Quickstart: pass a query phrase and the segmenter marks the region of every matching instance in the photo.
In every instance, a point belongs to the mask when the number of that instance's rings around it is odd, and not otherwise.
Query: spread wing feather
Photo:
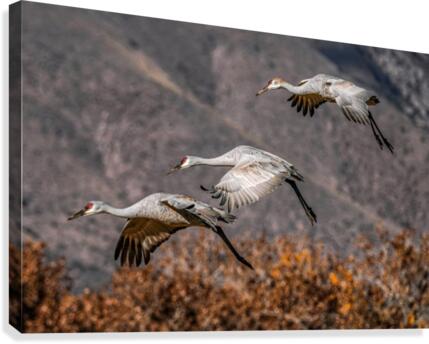
[[[153,219],[141,218],[128,219],[122,231],[115,250],[114,256],[115,260],[120,259],[121,266],[127,263],[130,266],[139,266],[143,259],[146,265],[150,260],[150,253],[153,252],[174,233],[191,225],[201,225],[216,229],[218,220],[229,224],[235,220],[235,216],[228,214],[224,211],[210,206],[202,202],[197,201],[190,197],[179,195],[175,195],[161,200],[161,203],[176,212],[184,220],[174,225],[169,225]]]
[[[129,266],[139,266],[144,258],[145,264],[148,264],[150,260],[150,254],[180,228],[172,228],[155,220],[143,218],[135,218],[127,221],[122,231],[116,247],[114,257],[116,261],[119,257],[122,266],[128,262]]]
[[[346,119],[355,123],[366,125],[366,124],[370,124],[368,106],[362,99],[355,97],[345,97],[340,95],[335,99],[337,104],[341,109]]]
[[[210,228],[215,228],[219,220],[226,223],[231,223],[235,220],[235,216],[226,213],[222,210],[211,206],[205,203],[188,198],[178,198],[177,197],[173,198],[167,199],[161,202],[181,215],[191,223],[197,224],[204,225]]]
[[[303,108],[303,114],[305,117],[309,111],[311,117],[313,116],[315,111],[319,106],[327,101],[324,97],[316,93],[311,93],[310,94],[300,95],[294,94],[287,100],[291,102],[291,106],[293,107],[297,106],[297,112],[300,112]]]
[[[208,190],[212,193],[212,198],[221,198],[221,205],[226,205],[228,212],[230,212],[235,208],[237,208],[254,203],[263,197],[275,190],[288,177],[290,172],[285,169],[281,170],[273,168],[268,164],[257,162],[252,162],[236,166],[226,173],[222,178],[219,183]]]

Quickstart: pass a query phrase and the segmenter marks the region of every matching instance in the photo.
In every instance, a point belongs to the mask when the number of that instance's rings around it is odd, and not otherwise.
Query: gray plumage
[[[371,125],[372,131],[381,149],[385,146],[393,153],[393,147],[390,143],[384,136],[375,121],[373,116],[368,107],[379,103],[377,96],[365,89],[356,85],[349,81],[333,76],[325,74],[319,74],[311,78],[302,80],[297,86],[292,85],[281,78],[275,78],[270,80],[265,87],[258,91],[257,95],[260,95],[270,90],[279,89],[285,89],[292,93],[292,96],[287,100],[291,102],[291,106],[297,108],[297,112],[302,112],[304,116],[308,113],[313,116],[317,108],[321,105],[327,102],[336,103],[340,108],[346,119],[358,124]]]
[[[193,156],[185,156],[178,165],[174,167],[171,171],[182,169],[197,165],[228,166],[232,167],[221,179],[219,183],[209,188],[202,187],[202,189],[211,193],[213,198],[219,198],[221,206],[225,206],[228,212],[256,202],[263,197],[269,194],[285,182],[291,185],[293,189],[297,194],[300,201],[311,223],[317,222],[315,214],[305,201],[296,185],[296,181],[303,181],[304,178],[294,166],[285,160],[271,153],[249,146],[242,145],[237,147],[226,153],[216,158],[209,159]]]
[[[101,201],[91,201],[82,209],[68,219],[72,220],[79,217],[104,213],[127,219],[116,247],[114,256],[115,260],[120,258],[121,265],[127,264],[139,266],[143,259],[147,265],[150,260],[150,254],[173,234],[179,230],[195,226],[207,227],[218,234],[237,259],[243,264],[252,269],[252,265],[239,255],[217,222],[232,223],[236,217],[222,210],[196,200],[190,196],[162,193],[155,193],[126,208],[121,209],[113,207]]]

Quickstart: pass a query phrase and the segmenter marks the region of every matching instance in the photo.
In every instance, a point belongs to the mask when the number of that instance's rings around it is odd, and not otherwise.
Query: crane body
[[[289,184],[295,192],[307,216],[313,225],[317,220],[316,215],[304,199],[295,182],[305,180],[300,173],[292,164],[281,158],[269,152],[250,146],[240,145],[222,155],[214,158],[209,159],[196,156],[185,156],[176,166],[171,169],[169,173],[179,170],[199,165],[220,166],[232,167],[222,178],[218,184],[208,188],[201,186],[202,189],[211,193],[213,198],[220,199],[220,205],[225,206],[229,213],[234,209],[257,202],[261,198],[269,194],[285,182]]]
[[[386,138],[381,131],[368,107],[373,106],[379,103],[377,96],[365,89],[356,85],[349,81],[333,76],[325,74],[319,74],[311,78],[302,80],[296,87],[279,77],[274,78],[268,81],[267,85],[257,92],[257,96],[261,95],[271,90],[280,89],[285,89],[293,94],[288,99],[291,103],[292,108],[296,106],[297,112],[302,112],[305,117],[309,111],[311,118],[319,106],[327,102],[336,103],[340,108],[346,119],[358,124],[370,125],[374,136],[380,148],[387,147],[392,154],[394,149],[392,145]]]
[[[121,265],[129,264],[139,266],[144,258],[145,265],[150,262],[150,254],[173,234],[180,230],[195,226],[209,228],[220,237],[239,262],[252,269],[252,265],[238,253],[218,223],[232,223],[236,217],[222,210],[184,195],[161,193],[154,193],[126,208],[115,208],[101,201],[91,201],[81,210],[67,219],[73,220],[82,216],[87,216],[99,214],[108,214],[118,217],[127,219],[116,247],[114,256],[115,260],[120,258]]]

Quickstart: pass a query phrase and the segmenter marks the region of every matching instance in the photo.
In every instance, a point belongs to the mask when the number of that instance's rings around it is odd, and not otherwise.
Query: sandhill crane
[[[115,261],[120,257],[121,266],[128,262],[131,267],[134,263],[138,267],[144,258],[145,265],[149,263],[151,253],[174,233],[179,230],[194,226],[202,226],[210,229],[221,238],[239,262],[252,269],[252,265],[238,253],[217,222],[232,223],[236,217],[222,210],[196,200],[191,197],[182,195],[162,193],[156,193],[148,196],[128,207],[123,209],[115,208],[101,201],[91,201],[81,210],[67,219],[72,220],[82,216],[101,214],[108,214],[127,219],[126,223],[122,231],[114,253]]]
[[[237,147],[226,153],[218,157],[207,159],[195,156],[184,156],[179,163],[168,172],[168,173],[198,165],[225,166],[230,166],[234,167],[224,175],[218,184],[209,188],[201,186],[202,189],[211,193],[213,198],[220,198],[220,205],[224,207],[225,203],[229,213],[235,208],[254,203],[264,196],[270,193],[284,182],[288,183],[294,190],[307,216],[312,224],[317,221],[315,214],[305,201],[296,184],[296,181],[303,181],[303,177],[294,166],[285,160],[271,153],[249,146],[241,146]]]
[[[292,85],[279,77],[269,80],[266,86],[257,92],[257,96],[262,94],[268,91],[282,88],[287,90],[293,94],[288,100],[293,107],[297,106],[297,112],[302,111],[304,117],[309,110],[311,116],[313,116],[315,110],[322,104],[326,102],[334,102],[340,107],[347,120],[364,125],[370,124],[374,135],[381,149],[385,146],[393,153],[393,147],[390,143],[384,136],[375,121],[373,116],[367,106],[375,105],[379,103],[378,99],[375,95],[363,88],[357,86],[351,82],[332,76],[324,74],[319,74],[311,78],[302,80],[297,86]]]

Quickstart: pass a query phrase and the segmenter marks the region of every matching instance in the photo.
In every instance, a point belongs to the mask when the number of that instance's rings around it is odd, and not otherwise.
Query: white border
[[[301,0],[218,0],[214,1],[202,0],[182,0],[178,1],[170,0],[127,0],[123,1],[111,0],[50,0],[41,2],[102,10],[198,23],[289,35],[293,36],[313,38],[367,45],[386,48],[429,53],[429,41],[428,37],[429,3],[423,0],[392,1],[376,0]]]

